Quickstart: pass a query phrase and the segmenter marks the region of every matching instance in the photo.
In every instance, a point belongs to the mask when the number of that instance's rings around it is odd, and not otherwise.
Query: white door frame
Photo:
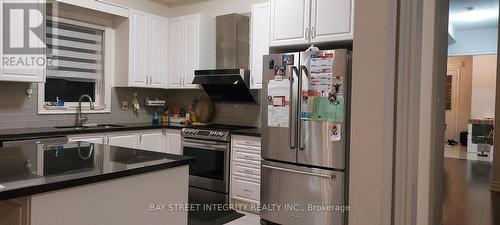
[[[444,104],[444,83],[447,70],[447,46],[448,41],[447,32],[448,22],[448,0],[399,0],[399,25],[398,40],[396,113],[395,119],[394,181],[393,224],[418,225],[442,225],[442,194],[445,108]]]

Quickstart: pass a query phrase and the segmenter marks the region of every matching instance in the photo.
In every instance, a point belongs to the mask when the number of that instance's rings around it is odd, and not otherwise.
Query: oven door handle
[[[189,147],[205,149],[212,150],[221,151],[225,151],[228,149],[227,145],[219,145],[201,144],[188,142],[184,142],[182,143],[183,147]]]

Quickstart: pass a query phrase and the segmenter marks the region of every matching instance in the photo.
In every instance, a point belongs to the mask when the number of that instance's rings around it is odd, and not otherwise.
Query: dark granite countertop
[[[191,157],[126,148],[79,142],[75,143],[30,145],[17,147],[0,148],[0,200],[6,200],[68,188],[140,174],[157,171],[190,164],[196,160]]]
[[[257,137],[261,137],[261,129],[259,128],[251,128],[253,129],[249,129],[237,130],[231,131],[231,134],[237,135],[252,136]]]
[[[161,125],[153,125],[150,123],[127,123],[119,124],[112,124],[117,126],[108,128],[102,127],[90,127],[78,130],[73,128],[53,128],[49,127],[37,128],[27,128],[5,129],[0,129],[0,142],[7,141],[44,138],[54,137],[79,134],[96,133],[108,132],[129,131],[137,130],[156,129],[181,129],[189,126],[179,124]]]
[[[11,141],[31,139],[35,139],[59,137],[63,137],[69,135],[73,135],[93,133],[99,133],[112,132],[157,129],[180,129],[188,127],[197,127],[193,125],[172,124],[166,125],[153,125],[150,123],[118,123],[117,126],[107,128],[103,127],[90,127],[82,129],[66,128],[55,128],[51,127],[33,128],[0,129],[0,144],[4,141]],[[260,137],[260,128],[253,128],[251,129],[233,130],[230,134],[254,136]]]

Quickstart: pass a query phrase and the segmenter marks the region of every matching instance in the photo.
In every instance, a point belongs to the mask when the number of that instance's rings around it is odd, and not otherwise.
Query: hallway
[[[448,158],[444,158],[444,185],[443,190],[444,194],[443,205],[443,217],[444,225],[500,225],[500,194],[490,192],[491,162],[477,161]]]

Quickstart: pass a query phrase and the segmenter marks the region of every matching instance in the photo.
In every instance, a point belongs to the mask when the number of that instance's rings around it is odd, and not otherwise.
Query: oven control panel
[[[200,129],[192,128],[183,128],[182,131],[182,135],[183,137],[187,137],[201,139],[213,140],[228,141],[230,140],[229,132],[227,131],[213,130]]]

